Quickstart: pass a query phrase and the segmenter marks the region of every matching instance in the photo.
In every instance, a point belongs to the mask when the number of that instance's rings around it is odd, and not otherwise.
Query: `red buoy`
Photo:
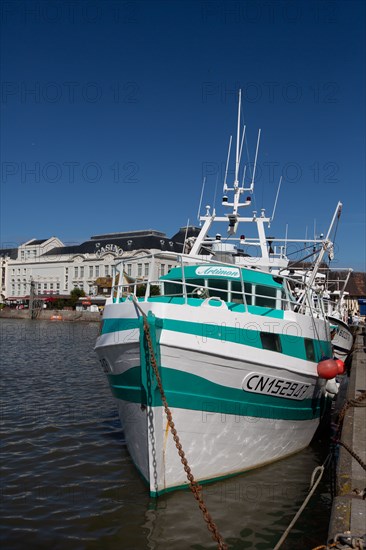
[[[328,380],[333,378],[339,373],[338,371],[338,367],[337,363],[334,359],[328,358],[324,358],[318,363],[317,368],[318,376],[321,378],[326,379]]]
[[[337,364],[338,370],[338,374],[344,374],[345,370],[345,363],[340,359],[335,359],[335,361]]]

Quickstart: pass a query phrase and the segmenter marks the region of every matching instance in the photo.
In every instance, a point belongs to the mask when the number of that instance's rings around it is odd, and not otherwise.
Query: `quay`
[[[348,451],[343,445],[339,445],[339,454],[336,473],[336,495],[333,501],[328,536],[328,543],[334,542],[339,534],[348,534],[349,542],[365,537],[366,531],[366,471],[350,451],[359,458],[364,467],[366,463],[366,400],[364,399],[360,402],[355,402],[366,390],[366,327],[359,327],[356,332],[352,358],[351,371],[346,396],[346,403],[351,404],[345,411],[340,441],[348,446]],[[357,548],[362,546],[350,546]]]
[[[60,310],[44,309],[46,310],[41,310],[37,316],[37,320],[47,320],[57,322],[57,321],[74,322],[78,321],[91,322],[101,322],[101,314],[97,312],[70,310]],[[31,311],[27,309],[20,310],[5,308],[0,311],[0,319],[31,319]]]

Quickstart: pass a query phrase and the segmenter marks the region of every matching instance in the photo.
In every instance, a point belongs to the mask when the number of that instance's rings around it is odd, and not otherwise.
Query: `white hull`
[[[305,402],[318,401],[324,384],[316,375],[316,364],[269,351],[256,349],[242,344],[225,341],[225,330],[221,339],[210,338],[210,324],[206,334],[197,335],[164,330],[159,333],[159,352],[163,383],[178,434],[195,478],[200,481],[211,480],[233,475],[274,461],[301,450],[309,444],[319,423],[319,412],[310,418],[295,419],[292,399],[277,399],[265,409],[261,403],[262,395],[251,394],[252,402],[240,402],[244,393],[243,382],[252,373],[269,377],[274,375],[283,380],[290,380],[295,384],[307,386],[305,401],[298,402],[300,409]],[[162,405],[136,402],[124,398],[122,388],[117,402],[129,452],[136,466],[148,483],[153,496],[188,484]],[[110,373],[124,377],[141,365],[139,329],[126,326],[125,330],[104,334],[98,340],[96,351]],[[179,306],[179,316],[186,314],[192,321],[200,319],[207,323],[212,319],[212,308],[207,311]],[[175,316],[175,308],[161,304],[141,303],[142,307],[152,309],[157,316]],[[132,320],[137,315],[133,303],[109,308],[116,318],[122,307]],[[232,329],[225,324],[231,314],[223,310],[220,314],[222,325],[230,333]],[[251,321],[268,328],[269,320],[250,315]],[[185,376],[184,382],[170,386],[169,377],[173,380],[175,376]],[[213,392],[221,392],[220,404],[217,411],[217,402],[210,394],[212,384]],[[201,390],[194,385],[204,383],[210,386]],[[183,399],[184,408],[175,404]],[[233,397],[225,392],[239,392]],[[289,311],[295,323],[296,315]],[[307,333],[304,325],[301,331]],[[240,321],[245,323],[244,316]]]
[[[328,317],[329,322],[334,326],[335,325],[336,327],[334,336],[332,338],[332,343],[334,355],[337,358],[345,361],[350,352],[352,348],[353,342],[353,336],[347,324],[340,320],[334,317]]]
[[[318,419],[303,421],[276,420],[204,411],[194,411],[172,407],[171,412],[180,440],[195,479],[201,482],[215,480],[240,473],[278,460],[299,451],[308,446],[318,425]],[[140,405],[118,400],[119,413],[124,422],[123,426],[130,455],[139,471],[147,482],[152,496],[189,485],[179,456],[162,407],[147,408],[142,411]]]

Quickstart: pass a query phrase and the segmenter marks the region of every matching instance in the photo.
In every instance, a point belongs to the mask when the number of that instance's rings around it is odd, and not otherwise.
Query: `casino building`
[[[16,248],[0,249],[1,287],[1,301],[8,303],[15,302],[20,303],[29,299],[31,282],[38,297],[69,297],[72,290],[77,287],[83,290],[88,297],[100,295],[105,297],[109,294],[113,266],[122,259],[141,257],[141,262],[126,264],[126,274],[131,277],[143,281],[149,273],[150,260],[145,256],[154,252],[182,252],[185,238],[198,235],[199,229],[193,226],[183,227],[170,239],[165,233],[152,229],[118,233],[111,233],[93,236],[87,241],[77,245],[65,246],[56,236],[45,239],[32,239]],[[166,274],[175,263],[172,259],[162,259],[155,263],[156,277]]]

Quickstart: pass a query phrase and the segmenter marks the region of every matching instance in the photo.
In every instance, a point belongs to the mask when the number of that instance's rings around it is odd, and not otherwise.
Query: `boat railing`
[[[188,303],[188,299],[197,298],[202,300],[216,298],[229,303],[240,304],[244,305],[244,311],[248,311],[248,306],[257,306],[269,309],[289,310],[305,314],[324,315],[319,300],[316,304],[314,299],[310,299],[306,287],[306,283],[299,283],[298,279],[293,279],[288,276],[280,276],[288,282],[282,287],[268,287],[264,284],[250,285],[244,280],[242,268],[233,264],[239,271],[240,277],[239,285],[235,285],[229,280],[225,288],[213,279],[205,278],[204,283],[200,282],[195,283],[192,279],[186,279],[185,268],[194,262],[227,267],[227,263],[209,259],[203,256],[192,257],[188,254],[179,254],[168,252],[163,253],[159,252],[133,257],[127,257],[116,264],[113,274],[111,299],[114,303],[124,301],[128,295],[133,295],[143,301],[148,301],[154,294],[158,293],[170,298],[183,298],[184,303]],[[160,260],[171,261],[173,267],[181,267],[181,280],[165,276],[164,280],[159,279]],[[133,278],[129,276],[126,269],[128,265],[139,263],[142,265],[149,260],[149,271],[146,276]],[[288,289],[296,285],[304,299],[300,300]],[[267,288],[267,293],[263,293],[263,288]]]

